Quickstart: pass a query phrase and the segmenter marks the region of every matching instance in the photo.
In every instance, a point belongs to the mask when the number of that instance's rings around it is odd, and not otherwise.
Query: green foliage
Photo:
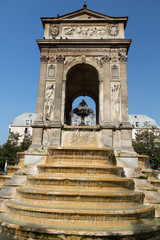
[[[14,165],[18,164],[18,160],[16,156],[17,151],[18,152],[22,152],[28,149],[31,144],[31,138],[24,140],[20,143],[19,142],[20,135],[17,133],[11,132],[7,141],[1,146],[0,147],[0,170],[3,171],[5,164],[6,161],[7,163],[7,165]]]
[[[157,169],[160,168],[160,129],[155,126],[151,126],[146,123],[145,125],[145,129],[140,131],[139,133],[135,134],[136,136],[135,140],[133,140],[133,147],[136,152],[141,155],[148,155],[150,158],[150,162],[151,166],[153,169]]]

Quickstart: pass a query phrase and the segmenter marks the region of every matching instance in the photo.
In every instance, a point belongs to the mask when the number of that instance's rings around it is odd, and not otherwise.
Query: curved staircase
[[[1,227],[3,232],[14,236],[19,239],[64,240],[78,240],[127,239],[133,240],[136,239],[156,239],[160,234],[160,222],[154,219],[155,211],[153,206],[143,205],[144,194],[140,192],[134,192],[134,180],[125,178],[123,168],[116,166],[116,160],[112,149],[87,149],[55,148],[49,148],[45,164],[38,165],[37,175],[27,177],[27,182],[25,187],[18,188],[16,196],[14,200],[7,200],[4,202],[6,213],[1,215],[2,222]]]

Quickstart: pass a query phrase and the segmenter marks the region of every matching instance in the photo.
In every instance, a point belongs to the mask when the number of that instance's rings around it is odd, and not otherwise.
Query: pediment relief
[[[115,19],[111,17],[100,13],[98,13],[88,9],[82,9],[77,11],[64,15],[59,17],[60,20],[76,19],[77,20],[88,19],[99,20],[97,19],[109,20],[113,20]]]

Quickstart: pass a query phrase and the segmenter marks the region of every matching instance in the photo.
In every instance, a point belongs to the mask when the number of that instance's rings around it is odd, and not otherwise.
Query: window
[[[119,76],[119,71],[118,66],[115,65],[113,66],[112,67],[111,73],[112,77],[118,78]]]
[[[24,133],[27,134],[29,133],[29,128],[25,128]]]
[[[26,125],[29,125],[30,124],[30,120],[26,120]]]
[[[139,127],[139,122],[136,122],[136,127]]]
[[[28,136],[26,134],[24,137],[24,140],[27,140],[28,138]]]
[[[86,124],[87,126],[91,126],[91,122],[89,121],[87,121]]]

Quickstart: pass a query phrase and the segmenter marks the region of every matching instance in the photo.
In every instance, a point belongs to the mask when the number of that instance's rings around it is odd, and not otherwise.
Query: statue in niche
[[[114,85],[113,84],[111,93],[112,99],[113,108],[113,112],[117,118],[120,112],[120,85],[116,84],[118,85]]]
[[[49,84],[46,88],[45,98],[44,111],[45,120],[49,121],[53,120],[53,112],[54,96],[54,84]]]

